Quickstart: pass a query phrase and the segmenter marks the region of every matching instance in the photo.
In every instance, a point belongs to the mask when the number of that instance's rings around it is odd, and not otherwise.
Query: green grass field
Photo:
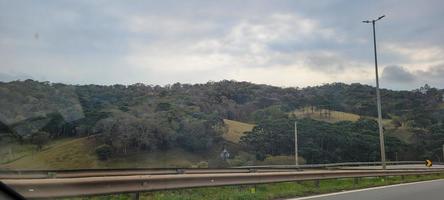
[[[244,132],[247,132],[252,130],[255,125],[232,120],[224,119],[224,122],[228,129],[226,133],[224,133],[223,138],[228,141],[230,141],[234,143],[239,143],[240,139],[244,134]]]

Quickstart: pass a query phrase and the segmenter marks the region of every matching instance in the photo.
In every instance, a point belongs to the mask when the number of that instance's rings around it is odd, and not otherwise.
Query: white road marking
[[[345,191],[333,193],[324,194],[311,196],[296,198],[286,199],[289,200],[301,200],[317,198],[324,197],[332,196],[350,193],[365,191],[381,189],[388,188],[403,186],[410,185],[419,184],[423,183],[432,182],[443,181],[444,179],[439,179],[435,180],[423,181],[409,183],[397,184],[393,185],[381,186],[369,188],[355,190]]]

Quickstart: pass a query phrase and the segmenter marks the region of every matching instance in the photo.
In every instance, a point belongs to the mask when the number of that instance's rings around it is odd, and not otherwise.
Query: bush
[[[112,148],[108,145],[105,144],[100,146],[95,149],[96,155],[98,156],[99,160],[105,160],[109,159],[112,153]]]
[[[43,146],[44,145],[48,143],[50,138],[49,137],[49,133],[41,131],[34,133],[31,137],[31,143],[36,145],[38,150],[41,150]]]
[[[231,167],[232,166],[243,166],[254,165],[255,157],[255,156],[244,152],[240,152],[239,155],[235,156],[233,159],[229,159],[228,161]]]
[[[204,161],[200,161],[202,162],[197,163],[197,168],[208,168],[208,162]]]
[[[267,156],[263,162],[262,160],[262,164],[267,165],[291,165],[295,164],[295,161],[293,156],[273,156],[267,155]],[[299,164],[305,164],[305,159],[301,158],[303,157],[298,157],[298,160]]]
[[[175,160],[174,167],[179,168],[192,168],[192,166],[193,166],[191,162],[187,160],[177,160],[176,162]]]

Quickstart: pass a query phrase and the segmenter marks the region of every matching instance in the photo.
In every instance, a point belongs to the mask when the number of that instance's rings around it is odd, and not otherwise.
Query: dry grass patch
[[[335,123],[341,121],[350,121],[354,122],[360,119],[360,116],[355,114],[338,111],[331,110],[325,109],[320,109],[314,108],[312,111],[311,107],[304,107],[306,108],[299,109],[291,113],[297,117],[300,118],[310,118],[316,120],[323,121],[331,123]]]
[[[239,143],[240,139],[244,134],[244,133],[252,130],[255,125],[232,120],[224,119],[224,122],[228,129],[227,131],[223,136],[224,139],[235,143]]]

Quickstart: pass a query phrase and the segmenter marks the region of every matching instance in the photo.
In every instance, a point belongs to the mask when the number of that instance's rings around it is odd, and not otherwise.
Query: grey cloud
[[[415,81],[415,76],[404,68],[405,67],[399,66],[389,66],[385,67],[382,73],[381,79],[384,79],[385,81],[392,82],[403,83],[407,83]]]
[[[347,62],[341,57],[339,55],[320,52],[312,52],[312,55],[308,55],[305,64],[311,69],[323,72],[330,73],[340,73],[344,71],[347,66]],[[352,67],[354,66],[349,66]]]
[[[444,83],[444,63],[443,65],[439,65],[435,66],[428,70],[422,70],[418,71],[418,75],[422,77],[429,77],[433,79],[434,80],[442,80]]]
[[[22,80],[31,79],[34,78],[28,75],[20,74],[19,75],[15,74],[0,73],[0,81],[7,82],[18,80]]]
[[[146,82],[152,84],[176,82],[176,77],[192,82],[204,81],[197,71],[155,71],[169,66],[153,66],[148,71],[144,63],[127,63],[125,57],[135,54],[147,60],[156,59],[152,54],[133,48],[138,45],[142,50],[148,47],[155,52],[166,52],[168,60],[188,61],[184,66],[191,66],[197,63],[212,64],[220,66],[208,66],[219,69],[239,63],[239,70],[248,70],[260,67],[270,69],[277,66],[291,66],[295,63],[305,62],[307,68],[318,73],[341,74],[355,68],[366,69],[372,66],[373,58],[371,34],[371,26],[361,23],[361,20],[376,17],[381,14],[386,14],[387,18],[378,23],[377,28],[380,64],[390,65],[402,63],[403,67],[389,66],[383,73],[384,86],[391,88],[408,87],[415,87],[426,78],[435,83],[439,88],[444,86],[439,76],[443,75],[441,67],[436,66],[426,71],[413,71],[412,66],[421,66],[422,63],[410,63],[409,55],[385,49],[383,44],[392,44],[413,49],[444,46],[444,26],[439,25],[444,15],[441,10],[444,4],[441,0],[371,1],[353,1],[335,0],[318,2],[309,0],[272,2],[252,0],[240,1],[216,1],[193,0],[184,2],[171,0],[160,1],[118,2],[80,0],[76,1],[48,1],[44,3],[33,1],[0,1],[0,70],[4,72],[14,71],[36,77],[45,77],[46,80],[69,83],[94,83],[102,84]],[[298,38],[294,33],[304,28],[295,27],[299,19],[292,19],[284,23],[282,33],[289,33],[284,37],[279,35],[278,39],[262,43],[262,38],[255,44],[241,36],[237,47],[221,39],[231,32],[237,25],[248,22],[254,25],[251,30],[256,30],[266,25],[277,24],[269,18],[276,14],[293,14],[317,23],[316,30],[327,29],[332,31],[330,38],[314,34]],[[221,45],[230,48],[220,49],[211,47],[203,52],[191,52],[189,47],[205,40],[222,41]],[[0,80],[15,80],[14,75],[0,75]],[[272,34],[278,31],[274,26],[268,26],[264,29]],[[143,31],[133,31],[129,25],[139,25]],[[432,64],[444,63],[444,58],[437,57]],[[218,74],[218,77],[230,79],[232,74]],[[365,83],[368,77],[358,74]],[[133,23],[135,18],[141,19],[140,23]],[[168,74],[169,80],[158,74]],[[189,55],[192,59],[182,58]],[[255,33],[251,36],[263,36]],[[319,79],[319,84],[326,81]],[[33,36],[39,34],[38,40]],[[321,54],[328,51],[332,54]],[[335,80],[343,82],[348,80]]]
[[[416,70],[411,72],[406,70],[403,66],[389,66],[385,67],[382,73],[381,79],[381,83],[382,87],[390,86],[390,88],[399,89],[409,90],[414,88],[418,88],[426,84],[430,85],[434,87],[442,88],[444,84],[444,65],[437,65],[425,70]]]

